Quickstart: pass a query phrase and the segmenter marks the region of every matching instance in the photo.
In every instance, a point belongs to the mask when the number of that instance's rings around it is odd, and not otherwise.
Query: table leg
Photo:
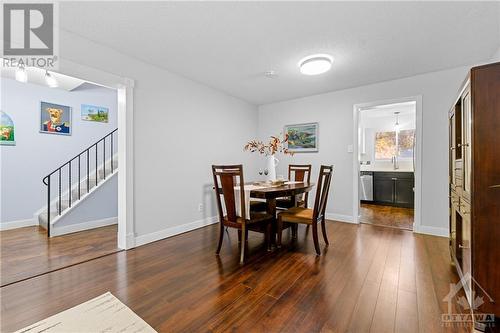
[[[276,231],[277,227],[276,222],[276,198],[269,198],[271,199],[267,199],[267,213],[272,216],[273,216],[273,219],[271,231],[271,244],[275,245],[276,243]]]
[[[292,233],[292,239],[297,239],[298,229],[298,225],[297,223],[293,223],[291,227]],[[295,195],[291,197],[292,201],[293,206],[291,207],[297,207],[297,201],[298,203],[297,196],[298,195]]]

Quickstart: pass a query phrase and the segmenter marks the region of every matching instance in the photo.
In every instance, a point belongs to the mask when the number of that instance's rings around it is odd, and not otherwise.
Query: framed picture
[[[0,111],[0,145],[15,145],[14,128],[14,124],[12,120],[9,115],[2,111]]]
[[[82,104],[81,107],[81,118],[82,120],[107,123],[108,119],[109,109],[105,107],[104,107]]]
[[[305,124],[301,124],[289,125],[285,126],[284,131],[285,134],[288,134],[288,149],[292,152],[298,153],[301,152],[318,152],[318,135],[319,123],[307,123]]]
[[[71,115],[72,111],[71,107],[42,101],[40,109],[40,132],[43,133],[54,134],[67,135],[71,135]]]

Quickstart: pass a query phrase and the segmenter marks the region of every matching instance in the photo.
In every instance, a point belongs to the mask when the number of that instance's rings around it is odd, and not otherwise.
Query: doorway
[[[355,222],[413,231],[417,231],[420,224],[420,213],[421,173],[420,163],[421,131],[421,96],[394,100],[360,104],[354,106],[354,175],[353,215]]]
[[[59,69],[48,73],[58,84],[49,86],[46,71],[37,76],[37,69],[27,69],[28,80],[18,81],[14,72],[10,79],[6,71],[2,70],[2,80],[10,80],[13,86],[18,85],[19,95],[15,102],[22,100],[23,89],[22,85],[28,83],[31,89],[39,94],[32,93],[34,102],[21,109],[26,113],[15,117],[17,126],[31,129],[30,135],[53,141],[45,146],[58,151],[61,158],[69,159],[76,156],[70,164],[55,160],[53,167],[43,167],[44,176],[61,165],[66,167],[52,178],[52,191],[57,193],[49,201],[50,213],[39,211],[41,218],[56,219],[51,213],[59,213],[58,228],[51,231],[51,238],[47,237],[47,222],[44,228],[39,227],[40,221],[37,216],[31,219],[2,224],[2,261],[11,263],[10,273],[3,266],[1,286],[10,284],[118,251],[134,247],[132,168],[133,153],[132,146],[132,103],[133,81],[89,67],[61,59]],[[41,117],[46,101],[60,105],[53,108],[62,109],[60,113],[69,116],[60,127],[68,133],[43,133],[47,122],[52,121],[39,118],[40,133],[36,125],[32,130],[30,121],[21,126],[21,116]],[[96,210],[89,202],[93,200],[91,194],[99,198],[94,200],[98,202],[118,186],[120,190],[115,192],[114,215],[108,219],[92,215],[87,221],[78,213],[73,214],[78,208],[61,217],[68,205],[77,205],[81,199],[81,212],[94,214]],[[65,147],[70,146],[69,140],[81,142],[81,148],[75,147],[75,151],[62,154],[61,149],[56,149],[57,140],[62,141]],[[47,209],[47,189],[40,189],[45,197],[42,211]],[[18,142],[28,143],[27,134],[17,136]],[[36,162],[38,153],[44,156],[52,156],[35,150],[31,156]],[[24,254],[18,249],[22,243],[31,245],[22,247]],[[41,184],[41,178],[37,175],[35,184]],[[10,150],[19,152],[21,147],[14,147]],[[85,99],[79,100],[76,95],[85,95]],[[18,200],[19,204],[27,205],[25,200]],[[89,153],[77,154],[90,148]],[[90,179],[96,183],[91,185],[86,180]],[[90,177],[86,172],[90,163]],[[99,151],[94,145],[98,141]],[[36,143],[36,137],[31,142]]]

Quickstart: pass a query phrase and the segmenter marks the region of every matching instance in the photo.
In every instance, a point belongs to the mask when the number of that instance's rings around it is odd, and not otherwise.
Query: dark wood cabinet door
[[[381,203],[387,203],[392,204],[394,201],[394,181],[390,178],[374,178],[374,201]]]
[[[413,192],[414,183],[413,179],[403,179],[399,178],[394,181],[395,183],[395,203],[399,206],[409,207],[413,207],[414,203],[414,190]]]

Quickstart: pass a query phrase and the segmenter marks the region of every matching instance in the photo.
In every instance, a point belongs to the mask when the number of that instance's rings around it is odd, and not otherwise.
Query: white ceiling
[[[70,91],[74,90],[81,86],[81,85],[86,82],[80,79],[65,75],[55,72],[51,71],[50,73],[56,80],[58,84],[56,89],[60,89]],[[27,67],[26,70],[28,78],[28,82],[31,83],[44,86],[48,86],[45,80],[45,70],[39,68],[31,67]],[[11,67],[1,67],[1,76],[6,78],[15,79],[15,75],[16,69]]]
[[[135,57],[256,104],[263,104],[404,77],[484,61],[489,58],[500,45],[500,2],[122,2],[60,2],[60,23],[62,28]],[[299,73],[296,62],[311,53],[329,53],[335,58],[332,71],[319,76],[304,76]],[[273,78],[265,78],[263,72],[274,69],[279,76]]]

